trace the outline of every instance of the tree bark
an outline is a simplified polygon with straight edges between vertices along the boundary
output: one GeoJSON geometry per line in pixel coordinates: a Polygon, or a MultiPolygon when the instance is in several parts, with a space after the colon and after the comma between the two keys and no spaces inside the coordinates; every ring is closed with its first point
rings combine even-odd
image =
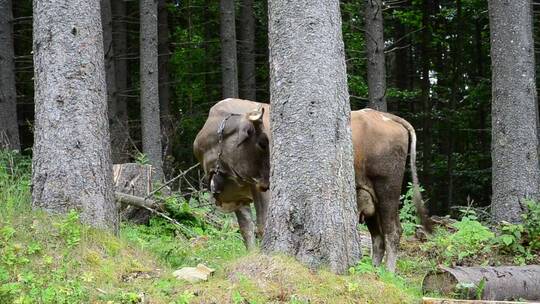
{"type": "Polygon", "coordinates": [[[540,172],[538,153],[538,138],[537,134],[538,114],[535,75],[535,69],[534,46],[532,32],[532,17],[531,0],[499,1],[489,0],[488,5],[490,18],[491,38],[492,80],[492,185],[493,192],[492,201],[492,214],[496,220],[503,220],[515,223],[521,221],[521,215],[525,207],[522,202],[527,199],[539,200],[540,172]]]}
{"type": "Polygon", "coordinates": [[[383,9],[382,0],[365,0],[365,21],[367,64],[367,75],[368,85],[369,107],[381,111],[387,112],[386,93],[386,79],[385,56],[383,17],[382,13],[383,9]]]}
{"type": "Polygon", "coordinates": [[[359,260],[360,254],[355,197],[349,99],[347,85],[344,48],[341,30],[341,18],[338,0],[318,1],[299,0],[289,1],[269,0],[269,32],[272,112],[271,117],[272,141],[271,161],[273,165],[271,175],[271,199],[263,243],[264,253],[279,252],[291,255],[312,268],[327,264],[333,272],[342,273],[359,260]]]}
{"type": "Polygon", "coordinates": [[[238,81],[237,58],[236,39],[235,16],[235,0],[220,0],[220,29],[221,51],[221,57],[222,65],[221,63],[222,75],[222,98],[234,98],[238,97],[238,81]]]}
{"type": "Polygon", "coordinates": [[[239,74],[240,98],[249,100],[256,101],[256,77],[255,54],[255,19],[253,6],[254,2],[253,0],[242,0],[242,4],[241,8],[239,21],[240,25],[239,32],[239,74]]]}
{"type": "Polygon", "coordinates": [[[113,121],[110,122],[111,128],[111,135],[113,163],[124,163],[128,161],[130,157],[129,152],[129,140],[130,136],[128,120],[126,91],[128,86],[128,80],[127,76],[128,72],[127,63],[125,57],[127,53],[127,30],[124,18],[126,17],[126,5],[124,1],[118,0],[111,0],[112,6],[112,23],[113,27],[112,32],[112,47],[114,50],[114,56],[110,56],[114,59],[114,75],[116,90],[116,98],[114,113],[112,117],[113,121]]]}
{"type": "Polygon", "coordinates": [[[94,226],[117,231],[118,225],[118,214],[113,195],[111,170],[110,141],[107,117],[107,103],[102,30],[100,16],[100,0],[73,1],[63,0],[51,1],[35,0],[33,4],[34,17],[33,21],[35,90],[35,138],[33,150],[32,194],[34,207],[42,208],[51,213],[64,213],[72,209],[78,210],[83,221],[94,226]]]}
{"type": "Polygon", "coordinates": [[[536,265],[531,265],[527,266],[478,267],[459,267],[451,268],[440,266],[440,270],[433,271],[427,274],[423,281],[423,293],[436,292],[446,296],[453,296],[458,295],[462,298],[468,299],[499,300],[515,299],[540,300],[540,266],[536,265]]]}
{"type": "Polygon", "coordinates": [[[141,86],[141,111],[143,152],[148,158],[150,163],[153,167],[155,180],[159,181],[163,180],[163,171],[161,133],[160,120],[160,109],[158,83],[158,9],[157,0],[140,0],[140,46],[141,60],[140,64],[141,86]]]}
{"type": "Polygon", "coordinates": [[[12,24],[13,20],[12,7],[12,0],[0,0],[0,92],[0,149],[20,150],[20,143],[17,116],[16,89],[13,32],[12,24]]]}

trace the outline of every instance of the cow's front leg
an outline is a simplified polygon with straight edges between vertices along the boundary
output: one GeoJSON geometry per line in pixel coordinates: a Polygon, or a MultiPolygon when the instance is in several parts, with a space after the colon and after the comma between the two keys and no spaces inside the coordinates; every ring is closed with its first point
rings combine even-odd
{"type": "Polygon", "coordinates": [[[249,205],[242,207],[235,211],[237,218],[239,226],[246,248],[250,251],[256,248],[255,237],[255,229],[254,224],[251,217],[251,210],[249,205]]]}
{"type": "Polygon", "coordinates": [[[264,231],[265,221],[267,216],[267,212],[269,199],[269,191],[263,192],[258,191],[255,186],[251,185],[251,190],[254,203],[256,212],[256,217],[257,231],[256,233],[260,240],[262,239],[264,231]]]}

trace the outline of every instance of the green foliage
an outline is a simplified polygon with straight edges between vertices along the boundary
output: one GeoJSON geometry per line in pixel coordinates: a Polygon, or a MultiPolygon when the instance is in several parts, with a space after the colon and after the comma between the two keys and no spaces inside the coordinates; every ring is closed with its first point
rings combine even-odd
{"type": "Polygon", "coordinates": [[[138,152],[135,158],[135,162],[141,165],[146,165],[150,164],[150,162],[147,155],[143,153],[139,152],[138,152]]]}
{"type": "Polygon", "coordinates": [[[523,215],[523,219],[524,231],[526,232],[528,239],[528,245],[532,251],[540,251],[540,203],[530,200],[526,201],[527,209],[526,213],[523,215]]]}
{"type": "MultiPolygon", "coordinates": [[[[419,220],[416,213],[416,208],[414,202],[412,201],[414,190],[412,183],[409,182],[407,188],[406,194],[401,196],[400,199],[402,202],[402,206],[399,213],[401,225],[402,225],[404,235],[409,236],[414,235],[416,229],[416,225],[420,224],[419,220]]],[[[424,188],[420,187],[420,192],[424,192],[424,188]]]]}
{"type": "Polygon", "coordinates": [[[438,229],[430,240],[422,246],[423,251],[430,253],[432,257],[436,258],[441,262],[448,265],[454,263],[460,263],[466,258],[489,253],[492,249],[491,245],[495,235],[490,229],[478,221],[476,216],[473,211],[469,211],[460,221],[455,222],[452,226],[457,231],[451,232],[442,229],[438,229]]]}
{"type": "Polygon", "coordinates": [[[540,251],[540,204],[528,199],[526,202],[527,210],[522,216],[524,222],[520,224],[514,224],[503,222],[500,228],[500,232],[493,243],[504,253],[514,255],[514,263],[522,265],[532,261],[537,256],[534,254],[540,251]]]}

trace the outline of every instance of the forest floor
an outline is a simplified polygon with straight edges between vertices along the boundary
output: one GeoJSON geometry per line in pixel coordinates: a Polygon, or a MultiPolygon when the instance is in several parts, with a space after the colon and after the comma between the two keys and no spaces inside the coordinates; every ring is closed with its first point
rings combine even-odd
{"type": "MultiPolygon", "coordinates": [[[[201,207],[197,199],[184,200],[169,198],[165,201],[171,213],[184,225],[181,229],[160,218],[153,218],[149,225],[122,224],[118,237],[82,224],[74,211],[64,216],[54,216],[31,210],[29,160],[4,159],[0,156],[0,271],[0,303],[250,303],[418,303],[421,298],[421,282],[427,272],[436,268],[437,264],[499,264],[512,255],[501,255],[499,250],[486,250],[485,241],[492,236],[482,228],[461,229],[451,232],[440,230],[427,242],[421,242],[412,236],[403,236],[401,244],[401,252],[396,275],[372,266],[369,257],[365,257],[345,275],[336,275],[326,270],[311,271],[290,258],[246,252],[233,216],[224,214],[217,216],[210,207],[201,207]],[[195,266],[200,263],[217,270],[206,282],[192,283],[178,280],[172,275],[173,271],[185,266],[195,266]]],[[[535,259],[531,258],[524,256],[528,263],[535,259]]]]}

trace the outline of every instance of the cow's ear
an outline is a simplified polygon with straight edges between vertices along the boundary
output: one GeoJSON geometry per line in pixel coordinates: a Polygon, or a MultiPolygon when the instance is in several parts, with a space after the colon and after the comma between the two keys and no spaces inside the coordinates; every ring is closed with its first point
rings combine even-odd
{"type": "Polygon", "coordinates": [[[239,130],[237,146],[241,145],[246,140],[255,133],[255,128],[253,124],[251,123],[245,123],[240,126],[239,130]]]}
{"type": "Polygon", "coordinates": [[[253,111],[248,113],[247,116],[248,120],[252,121],[253,122],[260,122],[262,119],[264,112],[264,108],[261,106],[260,106],[255,110],[253,111]]]}

